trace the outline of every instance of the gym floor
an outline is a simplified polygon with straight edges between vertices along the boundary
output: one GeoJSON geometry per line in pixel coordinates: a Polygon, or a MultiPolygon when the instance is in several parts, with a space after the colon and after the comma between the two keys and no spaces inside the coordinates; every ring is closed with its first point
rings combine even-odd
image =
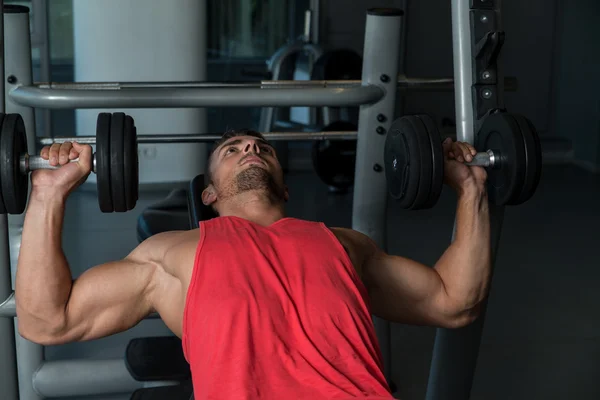
{"type": "MultiPolygon", "coordinates": [[[[541,183],[534,198],[524,205],[506,209],[503,230],[472,396],[473,400],[561,398],[594,399],[600,398],[600,318],[600,302],[597,288],[600,277],[598,258],[600,215],[600,178],[575,167],[545,166],[541,183]]],[[[91,266],[123,257],[137,244],[136,219],[145,207],[163,198],[168,192],[159,190],[143,193],[136,209],[126,214],[100,214],[94,191],[83,189],[74,193],[69,201],[64,230],[65,250],[75,276],[91,266]]],[[[454,220],[455,196],[446,188],[436,208],[418,212],[402,210],[393,203],[389,202],[388,231],[389,252],[405,256],[432,265],[449,244],[454,220]]],[[[435,329],[394,325],[392,333],[393,377],[399,388],[400,399],[408,400],[424,399],[435,329]]],[[[351,227],[352,195],[331,195],[312,172],[288,174],[287,180],[291,193],[289,216],[321,221],[334,226],[351,227]]],[[[121,358],[129,338],[170,334],[161,321],[144,321],[130,331],[94,342],[46,348],[46,355],[49,360],[79,358],[121,358]]],[[[128,396],[101,398],[107,400],[128,399],[128,396]]]]}

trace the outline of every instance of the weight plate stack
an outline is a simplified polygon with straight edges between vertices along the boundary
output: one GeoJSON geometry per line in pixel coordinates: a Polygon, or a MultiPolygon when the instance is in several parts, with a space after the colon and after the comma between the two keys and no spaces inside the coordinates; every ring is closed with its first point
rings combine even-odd
{"type": "Polygon", "coordinates": [[[441,136],[434,121],[430,116],[424,114],[418,116],[425,126],[429,137],[429,142],[431,146],[432,158],[432,174],[431,187],[428,199],[423,204],[421,208],[426,209],[432,208],[438,201],[443,189],[444,175],[444,157],[441,136]]]}
{"type": "Polygon", "coordinates": [[[407,133],[415,136],[419,147],[418,159],[420,163],[419,184],[413,204],[412,204],[409,209],[416,210],[422,209],[425,204],[428,200],[430,196],[433,171],[433,163],[432,148],[426,126],[418,115],[404,117],[411,128],[407,133]]]}
{"type": "Polygon", "coordinates": [[[0,183],[2,190],[2,196],[5,213],[12,214],[20,214],[24,212],[27,203],[28,185],[28,174],[21,173],[20,164],[20,159],[22,155],[28,152],[26,134],[24,122],[22,118],[19,114],[5,114],[2,123],[2,127],[0,135],[0,154],[1,160],[0,179],[0,183]]]}
{"type": "Polygon", "coordinates": [[[133,209],[137,203],[139,182],[138,165],[137,140],[133,118],[128,115],[125,117],[124,132],[124,151],[123,156],[124,164],[124,183],[126,206],[128,211],[133,209]]]}
{"type": "Polygon", "coordinates": [[[384,147],[384,167],[388,189],[390,196],[398,202],[402,208],[407,208],[413,203],[418,185],[419,177],[419,173],[415,156],[418,146],[414,137],[405,135],[401,126],[403,119],[398,119],[392,123],[387,135],[384,147]]]}
{"type": "Polygon", "coordinates": [[[477,137],[476,147],[477,151],[493,150],[498,165],[493,168],[487,168],[488,178],[488,196],[492,203],[500,206],[509,204],[519,197],[524,186],[527,161],[524,141],[519,126],[513,116],[507,113],[495,113],[485,118],[477,137]]]}
{"type": "Polygon", "coordinates": [[[112,113],[110,128],[110,163],[111,191],[113,206],[115,212],[127,212],[125,180],[124,149],[124,138],[125,116],[124,112],[112,113]]]}
{"type": "Polygon", "coordinates": [[[384,161],[386,178],[390,195],[399,202],[401,208],[417,210],[431,207],[437,200],[442,189],[437,190],[439,178],[440,166],[434,162],[434,151],[431,137],[439,136],[431,119],[427,116],[405,116],[394,121],[387,135],[384,151],[384,161]],[[435,185],[436,191],[433,191],[435,185]]]}
{"type": "Polygon", "coordinates": [[[530,120],[523,116],[513,114],[512,116],[518,124],[525,148],[526,166],[526,170],[523,187],[520,194],[509,204],[514,205],[518,205],[526,202],[532,197],[536,190],[541,177],[542,163],[541,143],[537,131],[530,120]]]}
{"type": "Polygon", "coordinates": [[[96,137],[96,167],[97,183],[98,199],[100,210],[104,213],[109,213],[114,212],[114,207],[112,198],[111,183],[111,165],[110,161],[111,149],[110,145],[111,133],[111,113],[100,113],[97,118],[96,137]]]}

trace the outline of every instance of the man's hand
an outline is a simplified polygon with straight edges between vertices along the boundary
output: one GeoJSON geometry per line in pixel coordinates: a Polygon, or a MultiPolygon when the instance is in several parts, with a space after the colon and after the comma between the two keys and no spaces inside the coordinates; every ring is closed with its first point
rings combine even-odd
{"type": "Polygon", "coordinates": [[[47,193],[49,190],[52,194],[66,197],[70,193],[86,180],[92,169],[92,148],[88,145],[82,145],[76,142],[66,142],[62,144],[54,144],[51,146],[47,146],[42,149],[40,155],[44,159],[50,161],[50,165],[61,167],[55,170],[39,170],[33,171],[31,175],[32,189],[32,194],[47,193]],[[75,162],[70,162],[75,159],[79,160],[75,162]]]}
{"type": "Polygon", "coordinates": [[[453,142],[448,138],[443,143],[444,165],[445,174],[444,179],[445,183],[459,193],[465,188],[474,185],[479,188],[483,187],[487,178],[487,173],[483,167],[468,166],[463,163],[472,161],[477,152],[473,146],[464,142],[453,142]]]}

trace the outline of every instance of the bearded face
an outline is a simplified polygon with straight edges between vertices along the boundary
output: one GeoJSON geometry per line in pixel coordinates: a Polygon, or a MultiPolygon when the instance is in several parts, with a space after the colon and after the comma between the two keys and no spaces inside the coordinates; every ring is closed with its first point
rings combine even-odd
{"type": "Polygon", "coordinates": [[[212,197],[203,193],[203,200],[205,204],[217,204],[240,195],[246,192],[255,191],[264,195],[274,204],[283,202],[287,200],[287,191],[283,179],[283,173],[273,147],[260,138],[249,136],[232,138],[216,149],[211,158],[212,197]]]}

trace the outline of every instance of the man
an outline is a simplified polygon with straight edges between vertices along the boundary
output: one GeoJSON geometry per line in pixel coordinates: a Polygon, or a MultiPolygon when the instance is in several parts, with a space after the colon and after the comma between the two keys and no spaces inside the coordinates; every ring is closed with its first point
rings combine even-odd
{"type": "Polygon", "coordinates": [[[40,153],[61,169],[33,171],[30,200],[25,219],[17,271],[16,294],[19,333],[28,340],[47,345],[95,339],[130,329],[151,312],[158,312],[168,327],[181,339],[192,371],[195,399],[388,399],[392,397],[382,372],[381,356],[371,318],[372,314],[397,322],[457,328],[473,321],[488,289],[490,270],[490,244],[485,169],[463,165],[476,153],[468,144],[444,142],[446,181],[458,193],[456,239],[432,268],[399,256],[387,255],[366,236],[355,231],[287,217],[283,207],[289,195],[275,151],[260,134],[250,131],[227,132],[211,154],[207,171],[209,182],[201,197],[220,217],[202,222],[199,230],[161,233],[146,240],[122,260],[91,268],[73,281],[60,243],[66,197],[90,174],[92,148],[75,143],[55,144],[40,153]]]}

